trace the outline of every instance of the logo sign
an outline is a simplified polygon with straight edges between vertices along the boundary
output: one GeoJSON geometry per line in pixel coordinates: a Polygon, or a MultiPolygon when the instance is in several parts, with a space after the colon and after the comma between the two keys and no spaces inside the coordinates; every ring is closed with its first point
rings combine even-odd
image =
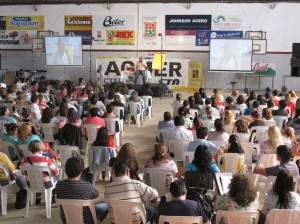
{"type": "Polygon", "coordinates": [[[6,30],[44,30],[44,16],[6,16],[6,30]]]}
{"type": "Polygon", "coordinates": [[[105,30],[134,30],[135,28],[135,16],[133,15],[123,15],[125,16],[120,15],[116,16],[117,15],[107,15],[105,16],[93,16],[93,30],[98,30],[96,31],[105,30]]]}
{"type": "Polygon", "coordinates": [[[196,46],[209,46],[210,40],[212,38],[221,38],[228,39],[239,38],[243,38],[243,31],[209,31],[201,30],[196,32],[196,46]]]}
{"type": "Polygon", "coordinates": [[[212,30],[243,30],[243,16],[241,15],[234,15],[230,16],[220,15],[216,15],[218,16],[213,16],[212,21],[212,30]]]}
{"type": "Polygon", "coordinates": [[[143,16],[143,40],[142,38],[143,45],[152,46],[156,46],[157,44],[157,17],[155,16],[143,16]]]}
{"type": "Polygon", "coordinates": [[[144,24],[144,28],[145,32],[144,33],[144,37],[148,38],[152,38],[156,36],[156,23],[151,23],[145,22],[144,24]]]}
{"type": "Polygon", "coordinates": [[[65,16],[65,30],[92,30],[92,16],[86,15],[88,16],[84,16],[70,15],[69,16],[65,16]]]}
{"type": "Polygon", "coordinates": [[[276,70],[275,68],[276,64],[274,63],[258,62],[253,62],[252,65],[252,75],[260,75],[271,76],[275,76],[276,74],[276,70]]]}
{"type": "Polygon", "coordinates": [[[134,45],[135,41],[135,31],[133,30],[106,30],[106,44],[109,45],[134,45]]]}

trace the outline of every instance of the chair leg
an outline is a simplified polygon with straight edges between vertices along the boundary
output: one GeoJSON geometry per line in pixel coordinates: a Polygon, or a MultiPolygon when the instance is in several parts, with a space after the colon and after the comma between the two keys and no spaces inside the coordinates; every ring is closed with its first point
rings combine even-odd
{"type": "Polygon", "coordinates": [[[0,185],[1,191],[1,199],[2,211],[2,215],[7,215],[7,195],[8,185],[4,186],[1,187],[0,185]]]}
{"type": "Polygon", "coordinates": [[[25,217],[28,218],[29,210],[29,205],[30,201],[32,198],[32,194],[33,194],[29,188],[26,189],[27,191],[26,206],[26,212],[25,217]]]}
{"type": "Polygon", "coordinates": [[[55,187],[51,187],[53,188],[45,189],[45,198],[46,208],[46,212],[47,218],[51,218],[51,205],[52,195],[52,191],[54,188],[55,187]]]}
{"type": "Polygon", "coordinates": [[[141,114],[137,114],[137,119],[136,120],[138,127],[139,128],[141,124],[141,114]]]}

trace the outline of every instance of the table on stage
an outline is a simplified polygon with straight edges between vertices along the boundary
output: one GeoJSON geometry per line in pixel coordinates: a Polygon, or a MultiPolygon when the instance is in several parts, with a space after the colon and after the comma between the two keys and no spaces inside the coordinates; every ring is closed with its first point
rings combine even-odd
{"type": "MultiPolygon", "coordinates": [[[[138,73],[134,71],[127,71],[125,70],[121,72],[121,76],[120,81],[123,82],[125,83],[123,84],[134,84],[136,74],[138,73]]],[[[146,78],[146,82],[149,82],[150,79],[153,79],[152,75],[150,71],[146,70],[145,73],[146,77],[144,78],[146,78]]],[[[141,75],[139,78],[143,79],[142,78],[141,75]]]]}

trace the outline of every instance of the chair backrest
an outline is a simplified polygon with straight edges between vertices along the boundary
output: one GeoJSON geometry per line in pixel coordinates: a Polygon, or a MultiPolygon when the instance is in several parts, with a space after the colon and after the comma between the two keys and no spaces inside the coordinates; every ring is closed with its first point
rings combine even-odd
{"type": "Polygon", "coordinates": [[[94,204],[92,200],[85,200],[65,199],[56,199],[56,201],[57,205],[61,205],[63,209],[67,224],[68,223],[73,223],[80,224],[84,224],[83,209],[84,205],[86,207],[89,207],[89,209],[91,212],[94,224],[95,223],[97,223],[97,218],[94,204]]]}
{"type": "Polygon", "coordinates": [[[140,114],[142,109],[141,107],[141,103],[137,102],[130,101],[129,103],[128,101],[128,104],[131,116],[135,115],[140,114]]]}
{"type": "Polygon", "coordinates": [[[213,126],[214,122],[213,120],[202,120],[201,123],[202,123],[202,127],[204,127],[208,128],[209,131],[211,131],[213,126]]]}
{"type": "Polygon", "coordinates": [[[158,138],[159,142],[165,142],[167,137],[167,134],[170,129],[158,129],[158,138]]]}
{"type": "Polygon", "coordinates": [[[148,108],[150,106],[151,107],[153,105],[152,100],[153,102],[152,97],[153,96],[140,96],[140,97],[144,102],[145,108],[148,108]]]}
{"type": "Polygon", "coordinates": [[[0,152],[2,152],[7,155],[10,158],[11,162],[13,158],[10,157],[9,149],[8,149],[9,147],[13,148],[18,158],[18,161],[22,160],[21,159],[21,155],[19,154],[19,150],[18,150],[16,145],[14,143],[10,142],[2,141],[2,146],[0,148],[0,152]]]}
{"type": "Polygon", "coordinates": [[[10,181],[11,183],[11,180],[9,172],[7,167],[6,164],[2,163],[0,163],[0,169],[2,169],[3,173],[6,177],[9,183],[10,181]]]}
{"type": "Polygon", "coordinates": [[[42,130],[42,131],[44,135],[43,141],[48,142],[54,142],[54,136],[53,138],[54,132],[53,134],[53,129],[55,126],[54,124],[48,123],[40,123],[39,125],[41,126],[42,130]]]}
{"type": "Polygon", "coordinates": [[[193,118],[198,116],[199,115],[199,111],[200,110],[191,108],[190,110],[189,108],[190,113],[190,117],[194,117],[193,118]]]}
{"type": "Polygon", "coordinates": [[[50,178],[52,178],[52,173],[49,167],[45,166],[43,166],[21,165],[21,170],[26,172],[27,176],[26,178],[30,183],[30,188],[32,192],[43,192],[45,188],[44,189],[43,174],[45,172],[47,172],[50,178]]]}
{"type": "Polygon", "coordinates": [[[84,124],[84,128],[86,128],[86,130],[88,137],[88,143],[91,144],[94,142],[97,136],[98,129],[102,128],[101,127],[100,125],[88,124],[84,124]]]}
{"type": "Polygon", "coordinates": [[[276,176],[268,176],[266,180],[265,179],[265,184],[263,188],[263,189],[260,190],[260,198],[263,202],[264,201],[267,194],[271,191],[272,187],[276,180],[276,176]]]}
{"type": "Polygon", "coordinates": [[[159,222],[159,224],[169,223],[170,224],[202,224],[203,222],[203,220],[201,216],[170,216],[160,215],[159,222]]]}
{"type": "Polygon", "coordinates": [[[228,192],[229,190],[229,188],[228,187],[231,181],[232,177],[232,173],[228,172],[222,172],[224,173],[219,172],[221,173],[214,173],[215,177],[215,179],[217,190],[219,195],[221,195],[228,192]]]}
{"type": "Polygon", "coordinates": [[[104,118],[106,123],[106,126],[108,130],[108,134],[111,135],[116,135],[114,134],[119,133],[121,128],[120,127],[120,119],[118,118],[104,118]]]}
{"type": "Polygon", "coordinates": [[[262,164],[264,168],[272,167],[278,165],[279,163],[279,161],[277,159],[277,155],[275,154],[261,154],[259,160],[259,164],[262,164]]]}
{"type": "Polygon", "coordinates": [[[124,120],[125,116],[124,107],[119,106],[115,106],[114,109],[115,114],[119,117],[120,120],[124,120]]]}
{"type": "Polygon", "coordinates": [[[287,116],[273,116],[274,121],[275,120],[277,127],[281,130],[284,128],[288,120],[287,116]]]}
{"type": "Polygon", "coordinates": [[[260,105],[259,104],[258,109],[259,114],[262,114],[263,109],[268,107],[266,106],[268,105],[260,105]]]}
{"type": "Polygon", "coordinates": [[[259,216],[259,212],[257,211],[227,211],[219,210],[217,213],[216,219],[216,223],[220,223],[221,218],[225,219],[226,218],[228,224],[241,224],[250,223],[257,224],[258,222],[259,216]]]}
{"type": "Polygon", "coordinates": [[[270,210],[266,218],[266,220],[265,224],[283,224],[281,223],[288,224],[298,224],[300,219],[300,210],[298,209],[274,209],[270,210]]]}
{"type": "Polygon", "coordinates": [[[225,153],[223,154],[218,156],[218,164],[220,164],[221,159],[224,158],[225,166],[224,165],[220,165],[220,169],[221,168],[224,167],[224,168],[223,172],[230,172],[233,174],[234,174],[240,171],[239,168],[241,160],[242,160],[242,165],[241,163],[242,167],[244,163],[244,156],[243,154],[235,153],[225,153]]]}
{"type": "Polygon", "coordinates": [[[185,151],[184,150],[183,155],[184,166],[188,165],[187,164],[192,162],[194,158],[194,153],[196,152],[185,151]]]}
{"type": "Polygon", "coordinates": [[[77,146],[61,145],[54,145],[54,150],[59,153],[60,157],[61,167],[64,168],[67,160],[72,157],[80,157],[80,151],[78,147],[77,146]]]}
{"type": "Polygon", "coordinates": [[[10,123],[10,122],[2,120],[0,122],[0,131],[1,133],[6,132],[6,130],[5,125],[10,123]]]}
{"type": "Polygon", "coordinates": [[[237,136],[238,136],[240,142],[249,142],[250,136],[250,134],[246,133],[232,133],[237,136]]]}
{"type": "Polygon", "coordinates": [[[184,105],[182,104],[176,103],[172,103],[171,106],[173,110],[173,117],[178,115],[178,109],[184,105]]]}
{"type": "Polygon", "coordinates": [[[201,188],[211,190],[213,190],[214,184],[214,174],[213,172],[209,173],[207,173],[199,171],[188,171],[184,173],[184,178],[186,186],[187,189],[192,188],[201,188]]]}
{"type": "Polygon", "coordinates": [[[234,115],[234,118],[237,119],[238,118],[240,114],[240,110],[231,110],[234,115]]]}
{"type": "Polygon", "coordinates": [[[252,142],[257,141],[260,143],[263,141],[269,140],[268,139],[268,128],[270,127],[264,126],[255,126],[250,129],[251,137],[250,141],[252,142]]]}
{"type": "Polygon", "coordinates": [[[23,154],[24,157],[28,157],[29,156],[33,154],[31,153],[33,152],[29,151],[28,146],[30,145],[26,144],[22,144],[24,145],[18,145],[18,147],[23,154]]]}
{"type": "Polygon", "coordinates": [[[260,152],[260,145],[256,143],[248,142],[240,142],[241,146],[244,151],[244,157],[245,159],[244,163],[248,165],[247,166],[249,169],[251,166],[251,168],[250,172],[252,170],[252,158],[258,159],[258,156],[260,152]],[[256,154],[257,155],[254,155],[254,151],[256,154]],[[256,153],[255,151],[256,150],[256,153]]]}
{"type": "Polygon", "coordinates": [[[276,124],[277,126],[276,121],[264,120],[265,126],[269,127],[272,126],[276,126],[276,124]]]}
{"type": "Polygon", "coordinates": [[[145,211],[144,204],[141,202],[134,202],[122,200],[116,200],[106,199],[107,204],[109,208],[109,214],[113,214],[114,217],[110,217],[113,222],[113,219],[115,224],[121,224],[125,223],[128,224],[133,223],[133,216],[137,216],[139,214],[142,220],[142,223],[147,223],[146,213],[145,211]]]}
{"type": "Polygon", "coordinates": [[[169,175],[168,178],[170,178],[170,183],[173,182],[173,181],[175,174],[173,170],[164,169],[152,168],[144,168],[144,182],[148,185],[154,188],[158,191],[159,196],[165,196],[167,192],[166,185],[166,181],[167,175],[169,175]]]}
{"type": "Polygon", "coordinates": [[[174,153],[174,159],[177,160],[182,161],[183,157],[183,154],[185,150],[186,152],[189,142],[191,141],[183,140],[170,140],[169,143],[169,148],[170,152],[174,153]]]}
{"type": "Polygon", "coordinates": [[[222,147],[226,147],[228,144],[228,142],[222,141],[216,141],[210,140],[208,141],[219,147],[224,146],[222,147]]]}

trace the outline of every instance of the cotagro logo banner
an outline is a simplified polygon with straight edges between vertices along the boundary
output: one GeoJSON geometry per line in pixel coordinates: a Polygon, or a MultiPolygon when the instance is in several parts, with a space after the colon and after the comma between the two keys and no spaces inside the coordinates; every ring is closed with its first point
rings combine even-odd
{"type": "Polygon", "coordinates": [[[6,25],[5,29],[8,30],[44,30],[44,16],[6,16],[6,25]]]}

